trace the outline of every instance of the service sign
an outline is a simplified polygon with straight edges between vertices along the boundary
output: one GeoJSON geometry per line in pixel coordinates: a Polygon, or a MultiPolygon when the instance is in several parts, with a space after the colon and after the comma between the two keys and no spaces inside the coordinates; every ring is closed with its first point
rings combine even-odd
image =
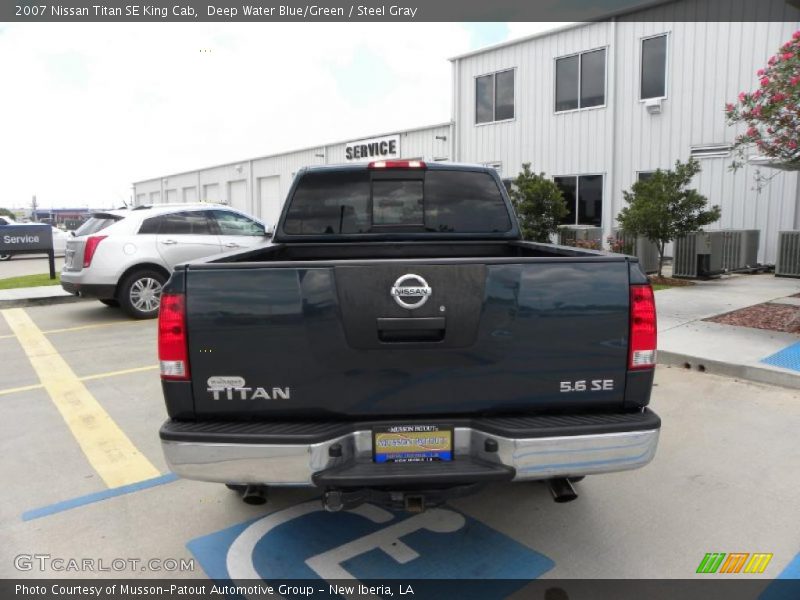
{"type": "Polygon", "coordinates": [[[392,135],[346,143],[345,156],[347,162],[357,162],[383,160],[400,158],[400,136],[396,134],[392,135]]]}
{"type": "Polygon", "coordinates": [[[32,252],[36,251],[47,252],[53,249],[52,229],[50,225],[44,224],[21,224],[19,225],[0,225],[0,254],[19,252],[32,252]]]}

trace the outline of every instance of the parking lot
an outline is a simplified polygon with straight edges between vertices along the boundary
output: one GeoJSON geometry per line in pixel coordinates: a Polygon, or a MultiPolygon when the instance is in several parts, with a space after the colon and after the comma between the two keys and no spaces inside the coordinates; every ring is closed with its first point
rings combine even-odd
{"type": "Polygon", "coordinates": [[[360,579],[388,577],[617,578],[691,578],[708,552],[772,553],[773,558],[760,576],[767,579],[798,572],[800,471],[800,398],[797,392],[672,368],[659,368],[652,406],[664,421],[655,462],[641,470],[587,478],[576,486],[580,497],[570,504],[554,504],[544,484],[497,484],[426,515],[393,515],[380,509],[331,514],[318,512],[314,490],[275,489],[265,506],[248,506],[222,485],[177,480],[169,474],[160,449],[157,430],[165,418],[157,367],[155,321],[133,321],[97,302],[83,301],[62,305],[4,309],[0,318],[0,402],[5,409],[0,428],[4,490],[0,506],[4,542],[0,573],[3,577],[82,577],[84,572],[25,566],[14,557],[37,554],[76,560],[194,560],[194,570],[166,569],[139,564],[94,575],[161,577],[246,577],[253,573],[266,578],[309,578],[319,576],[328,560],[360,579]],[[371,545],[337,554],[334,550],[384,527],[388,533],[371,545]]]}

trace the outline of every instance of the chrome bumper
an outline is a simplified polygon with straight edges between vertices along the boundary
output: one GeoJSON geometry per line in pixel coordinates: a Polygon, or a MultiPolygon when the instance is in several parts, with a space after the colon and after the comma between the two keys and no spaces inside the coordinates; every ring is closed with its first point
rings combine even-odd
{"type": "MultiPolygon", "coordinates": [[[[312,477],[315,473],[352,461],[372,461],[372,432],[365,429],[318,443],[294,445],[288,444],[212,443],[162,440],[163,453],[172,471],[181,477],[197,480],[224,483],[247,483],[283,486],[313,486],[312,477]],[[335,444],[342,446],[342,457],[329,457],[329,447],[335,444]]],[[[650,462],[655,455],[659,434],[658,429],[617,433],[521,439],[506,438],[467,427],[455,428],[455,461],[460,456],[469,456],[515,468],[515,481],[533,480],[611,472],[640,468],[650,462]],[[496,440],[498,448],[496,452],[486,452],[484,443],[489,439],[496,440]]]]}

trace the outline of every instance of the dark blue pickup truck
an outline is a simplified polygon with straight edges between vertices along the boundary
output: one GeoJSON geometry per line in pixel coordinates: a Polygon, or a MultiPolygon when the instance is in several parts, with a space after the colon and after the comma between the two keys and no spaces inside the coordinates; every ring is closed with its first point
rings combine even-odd
{"type": "Polygon", "coordinates": [[[308,168],[297,173],[271,244],[180,266],[165,287],[159,320],[159,359],[169,420],[160,429],[163,451],[172,470],[181,477],[227,484],[253,503],[264,502],[269,486],[316,486],[328,511],[371,501],[415,511],[473,491],[488,482],[546,480],[558,502],[576,498],[572,483],[586,475],[638,468],[650,462],[656,450],[661,419],[648,408],[656,356],[656,317],[652,290],[635,257],[523,241],[506,191],[495,171],[484,167],[412,161],[382,161],[367,164],[308,168]]]}

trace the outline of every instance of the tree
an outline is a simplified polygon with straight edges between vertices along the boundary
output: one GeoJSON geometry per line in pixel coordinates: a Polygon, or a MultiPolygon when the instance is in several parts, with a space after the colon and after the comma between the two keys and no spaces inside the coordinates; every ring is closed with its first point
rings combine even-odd
{"type": "Polygon", "coordinates": [[[734,147],[738,160],[733,160],[732,169],[743,167],[745,151],[754,147],[764,156],[774,159],[785,168],[800,168],[800,31],[795,31],[791,40],[785,43],[769,60],[765,67],[757,71],[760,87],[753,92],[740,92],[737,103],[727,103],[725,109],[729,125],[744,124],[748,128],[735,138],[734,147]]]}
{"type": "Polygon", "coordinates": [[[0,216],[4,216],[9,217],[13,219],[17,219],[14,213],[10,210],[5,208],[0,207],[0,216]]]}
{"type": "Polygon", "coordinates": [[[707,199],[695,190],[687,188],[692,179],[700,170],[699,162],[691,157],[687,163],[676,161],[674,170],[658,170],[649,178],[635,182],[630,191],[623,191],[624,198],[628,205],[621,210],[617,218],[621,226],[627,233],[644,236],[657,245],[659,256],[658,277],[662,276],[665,244],[675,239],[698,230],[702,227],[720,219],[721,212],[719,206],[713,206],[706,211],[707,199]]]}
{"type": "Polygon", "coordinates": [[[560,189],[552,180],[546,178],[544,173],[536,174],[531,171],[529,163],[524,163],[521,171],[513,181],[510,196],[520,223],[521,232],[524,239],[539,242],[549,242],[550,235],[558,232],[558,227],[563,217],[568,214],[567,206],[560,189]]]}

